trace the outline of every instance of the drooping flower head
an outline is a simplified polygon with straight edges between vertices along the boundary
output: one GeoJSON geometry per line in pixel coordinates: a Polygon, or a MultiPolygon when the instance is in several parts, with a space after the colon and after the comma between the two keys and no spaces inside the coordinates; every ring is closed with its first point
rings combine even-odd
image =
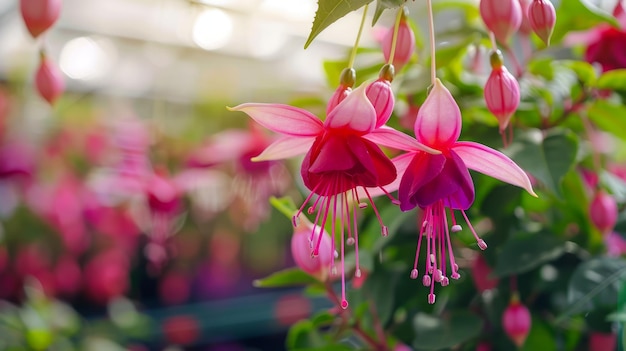
{"type": "Polygon", "coordinates": [[[484,250],[488,245],[478,237],[465,212],[474,201],[474,187],[468,168],[523,188],[534,195],[530,181],[524,171],[504,154],[478,143],[457,141],[460,135],[462,122],[459,108],[451,94],[437,78],[431,91],[418,113],[414,128],[417,145],[425,145],[441,152],[440,154],[428,154],[413,146],[414,140],[407,136],[404,140],[398,136],[392,144],[387,139],[373,138],[378,144],[409,151],[395,158],[394,163],[401,177],[398,192],[400,207],[404,212],[418,207],[423,210],[416,255],[411,277],[415,280],[419,274],[417,267],[423,236],[426,240],[426,269],[422,278],[423,284],[431,289],[428,300],[431,304],[435,302],[434,283],[438,282],[443,286],[448,285],[447,268],[451,270],[451,278],[456,279],[460,277],[452,250],[450,234],[462,230],[461,226],[456,223],[453,210],[459,210],[477,241],[478,246],[484,250]],[[448,228],[448,217],[452,222],[452,227],[448,228]]]}
{"type": "MultiPolygon", "coordinates": [[[[408,12],[407,8],[403,7],[402,13],[397,32],[396,45],[392,64],[399,70],[409,62],[415,51],[415,35],[407,20],[408,12]]],[[[391,55],[392,46],[394,31],[394,26],[388,29],[383,38],[381,43],[385,61],[388,62],[391,55]]]]}
{"type": "Polygon", "coordinates": [[[45,99],[50,105],[53,105],[57,99],[61,96],[65,88],[65,83],[61,72],[57,66],[42,52],[40,54],[40,66],[39,66],[35,76],[35,81],[36,87],[41,97],[45,99]]]}
{"type": "Polygon", "coordinates": [[[546,45],[550,45],[550,39],[552,35],[556,21],[556,15],[555,8],[549,0],[533,0],[527,10],[527,16],[533,30],[546,45]]]}
{"type": "Polygon", "coordinates": [[[521,347],[524,343],[530,331],[532,322],[530,313],[527,307],[520,302],[518,296],[514,295],[511,299],[509,305],[505,310],[502,316],[502,325],[505,332],[517,347],[521,347]]]}
{"type": "MultiPolygon", "coordinates": [[[[494,114],[498,121],[499,125],[499,131],[502,136],[505,147],[511,142],[511,136],[507,139],[504,133],[509,125],[509,121],[519,105],[520,101],[520,90],[518,82],[502,63],[502,56],[499,51],[495,51],[491,55],[490,59],[492,68],[492,71],[485,85],[484,92],[484,96],[487,108],[494,114]]],[[[509,133],[512,134],[512,128],[509,133]]]]}
{"type": "Polygon", "coordinates": [[[499,42],[506,44],[513,33],[515,33],[521,26],[523,14],[521,6],[518,0],[481,0],[479,7],[481,16],[487,28],[494,33],[499,42]]]}
{"type": "MultiPolygon", "coordinates": [[[[376,129],[377,117],[376,111],[366,94],[366,84],[363,84],[348,95],[332,109],[324,122],[308,111],[286,105],[276,104],[246,103],[230,109],[244,112],[266,128],[285,135],[269,146],[258,156],[253,159],[259,161],[286,158],[302,154],[306,154],[302,163],[301,174],[304,184],[312,192],[295,216],[293,222],[297,227],[299,216],[308,202],[314,198],[313,205],[306,210],[310,214],[315,214],[314,228],[311,232],[312,255],[319,255],[322,235],[315,240],[316,227],[324,228],[327,223],[341,223],[341,241],[342,307],[347,308],[348,303],[345,297],[344,244],[343,238],[346,231],[348,235],[346,243],[355,245],[358,258],[358,231],[356,225],[356,207],[368,206],[358,201],[361,191],[370,202],[380,222],[382,235],[386,235],[388,230],[380,218],[367,188],[380,188],[393,182],[397,175],[394,165],[376,144],[369,139],[374,138],[390,141],[396,138],[395,134],[387,132],[390,128],[376,129]]],[[[437,152],[416,142],[413,146],[421,151],[437,152]]],[[[331,235],[335,238],[336,226],[332,225],[331,235]]],[[[360,275],[360,270],[357,262],[356,275],[360,275]]]]}

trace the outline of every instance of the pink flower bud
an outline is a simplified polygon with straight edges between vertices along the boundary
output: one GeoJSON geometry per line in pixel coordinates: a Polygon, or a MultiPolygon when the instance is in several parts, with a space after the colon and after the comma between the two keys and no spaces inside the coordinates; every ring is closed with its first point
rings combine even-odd
{"type": "Polygon", "coordinates": [[[588,350],[599,351],[611,351],[615,350],[617,342],[617,338],[615,334],[611,333],[591,332],[589,336],[589,345],[588,350]]]}
{"type": "Polygon", "coordinates": [[[20,0],[20,11],[26,26],[31,35],[35,38],[48,29],[56,22],[59,17],[62,5],[62,0],[20,0]]]}
{"type": "Polygon", "coordinates": [[[490,277],[492,270],[488,264],[483,256],[479,254],[473,262],[471,269],[473,282],[477,290],[482,293],[484,291],[493,289],[498,286],[499,280],[495,278],[490,277]]]}
{"type": "Polygon", "coordinates": [[[345,68],[342,72],[340,76],[340,84],[332,96],[328,101],[326,111],[327,115],[346,97],[347,97],[352,90],[353,85],[354,86],[356,78],[356,71],[352,68],[345,68]]]}
{"type": "Polygon", "coordinates": [[[596,193],[590,205],[589,212],[592,223],[605,235],[609,234],[612,230],[617,222],[618,212],[617,203],[613,197],[602,190],[596,191],[596,193]]]}
{"type": "Polygon", "coordinates": [[[43,97],[51,106],[63,92],[65,88],[64,80],[61,73],[54,63],[48,60],[46,56],[42,53],[40,65],[36,73],[35,80],[36,87],[41,97],[43,97]]]}
{"type": "Polygon", "coordinates": [[[332,257],[332,242],[328,233],[323,230],[319,249],[319,253],[316,257],[312,254],[320,237],[320,227],[314,226],[307,219],[301,218],[299,224],[295,227],[291,242],[291,250],[293,258],[298,267],[307,273],[321,280],[325,279],[330,268],[332,257]]]}
{"type": "MultiPolygon", "coordinates": [[[[495,64],[486,84],[484,90],[485,101],[488,109],[498,118],[500,134],[504,131],[508,125],[510,119],[515,112],[520,102],[520,90],[518,82],[512,74],[507,70],[505,66],[495,64]]],[[[499,53],[493,53],[497,55],[499,53]]]]}
{"type": "Polygon", "coordinates": [[[503,328],[508,337],[513,341],[516,346],[521,347],[524,343],[529,333],[531,326],[531,316],[529,311],[526,306],[522,305],[516,297],[513,297],[509,305],[504,312],[502,318],[502,322],[503,328]]]}
{"type": "Polygon", "coordinates": [[[519,30],[522,33],[526,35],[530,34],[532,32],[532,28],[529,21],[527,14],[528,12],[528,8],[533,0],[519,0],[522,12],[522,21],[519,30]]]}
{"type": "MultiPolygon", "coordinates": [[[[405,14],[400,21],[397,34],[395,51],[392,63],[399,71],[405,64],[409,62],[415,50],[415,36],[413,30],[407,22],[405,14]]],[[[394,31],[394,27],[391,27],[384,36],[382,42],[382,47],[385,61],[388,62],[391,55],[391,50],[394,31]]]]}
{"type": "Polygon", "coordinates": [[[527,16],[533,30],[546,45],[550,45],[550,38],[553,32],[556,20],[556,15],[554,7],[549,0],[533,0],[533,1],[528,8],[527,16]]]}
{"type": "Polygon", "coordinates": [[[502,43],[506,43],[512,34],[519,29],[522,21],[522,10],[518,0],[481,0],[479,8],[481,16],[487,28],[494,33],[497,39],[502,43]]]}
{"type": "Polygon", "coordinates": [[[376,111],[376,128],[383,126],[390,118],[393,110],[395,101],[393,91],[392,91],[390,82],[384,79],[380,78],[379,79],[370,84],[366,89],[366,95],[376,111]]]}

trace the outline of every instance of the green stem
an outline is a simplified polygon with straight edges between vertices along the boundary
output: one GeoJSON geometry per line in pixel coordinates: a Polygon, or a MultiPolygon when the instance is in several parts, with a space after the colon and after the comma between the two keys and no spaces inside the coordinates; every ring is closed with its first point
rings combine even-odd
{"type": "Polygon", "coordinates": [[[353,47],[350,56],[348,64],[348,68],[353,68],[354,63],[356,56],[356,52],[358,48],[364,25],[369,4],[364,5],[364,9],[362,17],[357,35],[354,46],[353,47]]]}
{"type": "Polygon", "coordinates": [[[391,65],[392,64],[395,57],[395,53],[396,49],[398,32],[399,31],[399,27],[404,11],[404,6],[401,6],[398,10],[395,21],[394,25],[394,29],[392,38],[391,49],[390,55],[387,63],[391,65]]]}
{"type": "Polygon", "coordinates": [[[286,216],[290,221],[297,211],[297,209],[293,201],[290,197],[277,198],[272,195],[269,200],[273,207],[286,216]]]}

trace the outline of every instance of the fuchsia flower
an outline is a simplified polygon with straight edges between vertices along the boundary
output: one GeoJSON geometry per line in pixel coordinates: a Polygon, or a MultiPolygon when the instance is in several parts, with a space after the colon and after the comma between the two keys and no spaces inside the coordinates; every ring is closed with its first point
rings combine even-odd
{"type": "Polygon", "coordinates": [[[453,210],[459,210],[475,237],[480,248],[484,250],[488,246],[475,232],[464,211],[470,207],[474,200],[474,186],[468,170],[469,168],[522,188],[535,196],[529,179],[525,172],[504,154],[478,143],[458,141],[462,125],[461,113],[453,97],[441,82],[437,79],[430,93],[418,113],[414,127],[417,143],[411,138],[377,138],[383,133],[377,133],[370,139],[382,145],[408,151],[406,154],[396,157],[394,163],[401,177],[398,192],[401,210],[407,211],[419,206],[423,211],[423,220],[419,236],[414,266],[410,276],[415,280],[418,276],[417,267],[422,237],[426,237],[426,268],[422,281],[425,286],[430,286],[429,303],[435,303],[434,286],[433,280],[444,286],[448,285],[446,254],[448,253],[453,280],[460,277],[451,247],[450,232],[461,231],[461,226],[456,224],[453,210]],[[430,154],[414,146],[423,144],[441,152],[440,154],[430,154]],[[450,209],[450,215],[453,225],[449,230],[446,208],[450,209]]]}
{"type": "Polygon", "coordinates": [[[322,231],[320,227],[314,227],[312,223],[305,218],[299,222],[294,229],[294,233],[291,240],[291,250],[292,256],[296,264],[305,272],[313,276],[322,281],[324,281],[328,275],[332,257],[332,248],[331,237],[326,231],[322,231]],[[314,234],[313,241],[316,242],[321,234],[321,237],[320,251],[318,256],[311,256],[311,242],[310,238],[312,231],[314,234]]]}
{"type": "Polygon", "coordinates": [[[589,207],[589,213],[591,221],[598,230],[600,230],[603,235],[608,235],[613,229],[617,221],[618,215],[618,207],[615,199],[609,194],[602,190],[598,190],[594,195],[593,199],[589,207]]]}
{"type": "Polygon", "coordinates": [[[550,38],[552,35],[556,21],[556,15],[555,8],[549,0],[533,0],[527,10],[527,16],[533,30],[546,45],[550,45],[550,38]]]}
{"type": "MultiPolygon", "coordinates": [[[[399,25],[397,35],[395,52],[392,64],[399,70],[406,64],[409,62],[415,50],[415,35],[407,20],[408,11],[405,6],[399,25]]],[[[388,29],[383,38],[381,43],[385,61],[388,62],[391,55],[392,44],[394,32],[394,26],[388,29]]]]}
{"type": "Polygon", "coordinates": [[[499,50],[492,53],[490,58],[492,71],[485,85],[484,92],[484,96],[487,108],[496,116],[499,124],[499,131],[503,138],[505,147],[512,140],[506,140],[504,132],[507,127],[512,116],[515,112],[520,102],[520,88],[516,79],[507,69],[503,64],[502,60],[502,56],[499,50]]]}
{"type": "MultiPolygon", "coordinates": [[[[391,143],[405,135],[390,128],[382,128],[376,129],[377,115],[376,111],[366,94],[365,83],[345,97],[336,107],[331,110],[324,122],[308,111],[286,105],[276,104],[248,103],[237,106],[230,110],[244,112],[260,124],[269,129],[285,135],[266,148],[255,160],[260,161],[286,158],[302,154],[306,154],[301,167],[301,175],[305,185],[311,193],[293,219],[294,226],[298,226],[298,218],[304,207],[313,197],[317,197],[307,212],[311,214],[317,212],[313,228],[320,227],[324,228],[329,218],[332,223],[341,223],[341,245],[342,307],[347,309],[348,303],[345,298],[344,244],[343,238],[346,227],[348,234],[347,244],[355,244],[358,258],[358,233],[356,225],[356,206],[365,207],[366,203],[359,203],[358,191],[362,191],[369,200],[380,223],[382,235],[388,234],[388,229],[382,222],[367,188],[380,188],[393,182],[397,176],[394,165],[371,138],[386,140],[391,143]]],[[[314,243],[315,229],[310,234],[313,256],[319,255],[322,235],[314,243]]],[[[414,141],[412,148],[425,152],[437,152],[414,141]]],[[[332,235],[334,239],[336,225],[332,225],[332,235]]],[[[357,262],[356,275],[360,275],[360,270],[357,262]]]]}
{"type": "Polygon", "coordinates": [[[521,347],[524,343],[530,331],[532,322],[530,313],[527,307],[520,302],[518,297],[514,295],[511,300],[509,305],[505,310],[502,316],[502,325],[505,332],[517,347],[521,347]]]}
{"type": "Polygon", "coordinates": [[[28,30],[33,37],[36,38],[51,27],[58,20],[62,6],[62,0],[20,0],[20,11],[23,19],[28,30]]]}
{"type": "Polygon", "coordinates": [[[61,96],[65,88],[65,83],[61,72],[55,64],[42,53],[40,64],[35,76],[35,81],[36,87],[41,97],[42,97],[51,105],[53,105],[57,99],[61,96]]]}
{"type": "Polygon", "coordinates": [[[517,31],[521,26],[523,14],[521,6],[518,0],[481,0],[479,7],[481,16],[487,28],[494,33],[499,42],[506,44],[511,35],[517,31]]]}

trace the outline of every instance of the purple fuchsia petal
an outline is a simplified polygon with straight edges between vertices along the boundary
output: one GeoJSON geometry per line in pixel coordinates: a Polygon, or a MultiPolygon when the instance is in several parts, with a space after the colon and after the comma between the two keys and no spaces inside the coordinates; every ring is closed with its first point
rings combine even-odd
{"type": "Polygon", "coordinates": [[[467,168],[461,159],[455,154],[452,151],[449,156],[445,158],[445,162],[442,170],[430,181],[424,184],[417,190],[413,196],[413,200],[422,208],[432,205],[438,201],[443,200],[446,205],[454,209],[466,209],[470,207],[474,199],[474,190],[473,183],[467,168]]]}
{"type": "Polygon", "coordinates": [[[417,192],[425,185],[437,177],[442,171],[446,162],[446,158],[442,155],[432,155],[418,151],[414,155],[402,177],[399,187],[398,193],[401,211],[408,211],[421,204],[416,197],[417,192]]]}
{"type": "Polygon", "coordinates": [[[328,116],[324,124],[327,129],[335,129],[350,130],[362,134],[368,133],[374,129],[376,124],[376,111],[367,97],[365,91],[365,84],[363,84],[356,89],[342,100],[331,112],[328,116]]]}
{"type": "Polygon", "coordinates": [[[537,196],[533,190],[531,183],[526,173],[514,162],[509,158],[500,152],[478,143],[472,142],[458,142],[453,146],[452,150],[458,154],[468,168],[524,189],[532,195],[537,196]]]}
{"type": "Polygon", "coordinates": [[[414,129],[417,141],[430,147],[441,150],[452,146],[457,141],[461,131],[462,126],[461,113],[457,104],[448,89],[443,85],[439,79],[436,79],[434,85],[424,103],[421,107],[419,111],[415,122],[414,129]]]}
{"type": "Polygon", "coordinates": [[[278,104],[256,103],[246,103],[228,109],[231,111],[241,111],[249,115],[250,117],[263,126],[275,132],[293,136],[315,136],[319,134],[323,131],[323,124],[315,115],[305,110],[288,105],[278,104]]]}

